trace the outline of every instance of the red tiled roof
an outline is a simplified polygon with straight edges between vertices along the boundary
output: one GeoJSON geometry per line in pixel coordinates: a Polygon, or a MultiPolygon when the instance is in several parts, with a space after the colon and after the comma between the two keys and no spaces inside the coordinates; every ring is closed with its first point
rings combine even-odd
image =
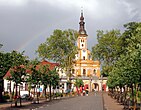
{"type": "MultiPolygon", "coordinates": [[[[40,62],[39,65],[38,64],[36,69],[38,70],[40,65],[49,65],[49,69],[52,70],[57,66],[59,66],[59,64],[57,63],[47,62],[49,61],[44,60],[40,62]]],[[[10,72],[12,69],[11,67],[5,75],[4,78],[10,77],[11,76],[10,72]]],[[[27,69],[26,72],[28,73],[32,73],[30,72],[32,71],[27,69]]],[[[23,65],[21,65],[19,66],[24,68],[26,66],[23,65]]]]}

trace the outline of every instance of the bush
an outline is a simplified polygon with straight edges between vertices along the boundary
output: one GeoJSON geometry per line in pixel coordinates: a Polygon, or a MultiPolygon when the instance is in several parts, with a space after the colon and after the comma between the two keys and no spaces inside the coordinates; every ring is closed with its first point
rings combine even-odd
{"type": "Polygon", "coordinates": [[[63,94],[59,92],[57,92],[56,94],[55,92],[55,97],[63,97],[63,94]]]}

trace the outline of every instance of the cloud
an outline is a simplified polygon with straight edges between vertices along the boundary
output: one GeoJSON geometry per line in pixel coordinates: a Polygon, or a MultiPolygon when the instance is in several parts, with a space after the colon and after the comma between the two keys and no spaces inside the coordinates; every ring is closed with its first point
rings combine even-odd
{"type": "Polygon", "coordinates": [[[27,55],[31,58],[35,57],[34,53],[40,43],[45,42],[45,39],[51,35],[54,29],[73,29],[78,30],[79,26],[79,19],[80,15],[81,7],[83,7],[84,15],[86,24],[86,28],[88,35],[88,46],[90,50],[92,46],[96,44],[97,40],[96,33],[97,30],[102,30],[121,29],[123,28],[123,24],[127,23],[131,21],[140,21],[141,16],[140,12],[141,10],[141,6],[140,8],[141,1],[139,0],[133,0],[135,1],[129,0],[0,0],[0,40],[3,45],[5,45],[1,48],[5,51],[17,50],[21,51],[25,50],[26,54],[27,55]]]}
{"type": "Polygon", "coordinates": [[[22,6],[27,4],[28,0],[0,0],[0,5],[9,6],[22,6]]]}

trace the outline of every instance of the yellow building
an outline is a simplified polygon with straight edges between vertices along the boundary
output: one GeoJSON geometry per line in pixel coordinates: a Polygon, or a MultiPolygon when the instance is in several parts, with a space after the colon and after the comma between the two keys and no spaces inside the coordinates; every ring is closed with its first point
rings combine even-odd
{"type": "Polygon", "coordinates": [[[101,90],[102,86],[101,80],[102,82],[100,75],[101,77],[100,72],[100,62],[98,61],[93,61],[92,59],[90,50],[88,50],[87,45],[87,37],[88,37],[87,33],[85,29],[85,24],[83,14],[83,12],[81,12],[80,20],[79,25],[80,25],[79,30],[79,35],[77,41],[78,50],[78,54],[76,54],[75,58],[75,62],[72,73],[75,77],[78,77],[82,79],[84,83],[85,86],[86,84],[91,92],[93,88],[94,89],[101,90]]]}
{"type": "Polygon", "coordinates": [[[63,90],[64,92],[70,89],[75,91],[76,89],[74,85],[76,77],[77,78],[79,78],[83,80],[85,88],[88,88],[90,92],[91,91],[94,90],[101,91],[103,89],[104,91],[108,90],[107,85],[106,87],[107,78],[102,76],[100,73],[100,62],[98,61],[93,61],[92,59],[90,50],[88,50],[87,45],[87,37],[88,37],[87,33],[85,29],[85,24],[83,14],[83,12],[81,12],[80,20],[79,25],[80,25],[79,30],[79,35],[77,40],[78,52],[75,56],[75,61],[71,72],[72,76],[70,77],[68,77],[66,72],[61,70],[59,72],[60,80],[60,84],[63,85],[63,90]],[[72,83],[70,88],[70,83],[68,83],[68,80],[72,80],[71,81],[72,83]]]}

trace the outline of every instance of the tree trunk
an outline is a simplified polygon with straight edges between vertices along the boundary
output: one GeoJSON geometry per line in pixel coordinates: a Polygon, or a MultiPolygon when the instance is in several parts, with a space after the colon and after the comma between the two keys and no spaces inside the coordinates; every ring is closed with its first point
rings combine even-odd
{"type": "Polygon", "coordinates": [[[0,103],[3,102],[2,94],[3,90],[3,79],[4,78],[0,77],[0,103]]]}
{"type": "Polygon", "coordinates": [[[51,83],[50,81],[49,87],[50,99],[49,99],[51,102],[51,83]]]}
{"type": "MultiPolygon", "coordinates": [[[[14,95],[15,85],[14,83],[13,91],[11,95],[11,97],[12,99],[14,95]]],[[[12,108],[12,103],[13,99],[11,102],[11,106],[12,108]]]]}
{"type": "Polygon", "coordinates": [[[22,106],[21,98],[20,91],[20,84],[19,86],[19,96],[20,102],[20,106],[22,106]]]}
{"type": "Polygon", "coordinates": [[[10,101],[12,101],[12,97],[11,88],[11,79],[10,81],[10,101]]]}
{"type": "Polygon", "coordinates": [[[44,89],[45,95],[46,101],[47,99],[46,90],[46,86],[44,89]]]}
{"type": "Polygon", "coordinates": [[[131,86],[131,90],[132,100],[132,105],[134,105],[134,88],[135,87],[131,86]]]}
{"type": "Polygon", "coordinates": [[[139,85],[135,84],[135,88],[134,86],[136,93],[134,99],[134,110],[136,110],[137,98],[138,90],[138,86],[139,85]]]}
{"type": "Polygon", "coordinates": [[[17,90],[17,84],[16,82],[16,86],[15,97],[15,107],[17,107],[17,95],[18,97],[17,90]]]}
{"type": "Polygon", "coordinates": [[[38,90],[37,92],[38,87],[36,87],[36,89],[37,101],[39,104],[38,94],[38,90]]]}

